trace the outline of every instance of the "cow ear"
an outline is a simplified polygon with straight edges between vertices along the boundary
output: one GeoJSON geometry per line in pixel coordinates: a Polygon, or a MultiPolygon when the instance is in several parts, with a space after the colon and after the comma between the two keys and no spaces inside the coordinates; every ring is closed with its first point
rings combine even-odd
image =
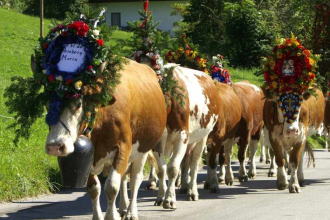
{"type": "Polygon", "coordinates": [[[311,96],[311,93],[309,92],[305,92],[303,95],[303,99],[306,100],[311,96]]]}
{"type": "Polygon", "coordinates": [[[116,101],[116,99],[113,95],[111,100],[110,100],[108,104],[111,105],[115,103],[116,101]]]}
{"type": "Polygon", "coordinates": [[[31,69],[34,74],[36,74],[37,70],[36,60],[34,55],[32,53],[31,58],[31,69]]]}

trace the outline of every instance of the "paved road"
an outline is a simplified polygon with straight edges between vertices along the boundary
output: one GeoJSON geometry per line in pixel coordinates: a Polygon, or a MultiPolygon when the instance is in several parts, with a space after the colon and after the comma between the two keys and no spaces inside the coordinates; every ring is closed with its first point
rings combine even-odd
{"type": "MultiPolygon", "coordinates": [[[[232,187],[221,185],[221,189],[218,194],[214,194],[202,189],[202,185],[205,178],[205,170],[202,169],[198,177],[199,183],[200,201],[192,202],[185,201],[185,195],[178,194],[178,198],[177,210],[173,211],[164,210],[160,207],[153,206],[153,200],[156,194],[155,191],[140,190],[139,201],[139,212],[141,220],[162,219],[187,219],[191,220],[218,219],[254,219],[266,220],[269,219],[299,219],[317,220],[330,219],[330,153],[326,152],[316,152],[316,168],[309,168],[305,169],[305,186],[300,194],[290,194],[287,190],[281,191],[275,190],[275,178],[267,178],[267,166],[262,164],[258,164],[258,177],[254,180],[240,184],[237,180],[232,187]]],[[[90,202],[88,197],[82,189],[77,191],[64,191],[58,194],[41,197],[24,201],[19,201],[7,204],[0,204],[0,219],[77,219],[91,219],[91,211],[90,202]]],[[[102,209],[106,210],[106,203],[104,195],[102,195],[102,209]]],[[[238,166],[234,163],[234,169],[237,173],[238,166]]]]}

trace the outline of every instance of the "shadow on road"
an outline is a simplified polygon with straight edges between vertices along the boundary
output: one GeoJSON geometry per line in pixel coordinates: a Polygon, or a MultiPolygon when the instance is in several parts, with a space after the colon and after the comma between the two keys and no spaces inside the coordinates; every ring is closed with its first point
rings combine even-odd
{"type": "MultiPolygon", "coordinates": [[[[86,215],[90,215],[92,211],[91,208],[91,203],[88,195],[84,193],[86,189],[82,189],[78,190],[65,190],[58,193],[63,195],[77,193],[81,196],[72,201],[56,202],[52,202],[51,199],[42,201],[42,200],[23,202],[14,202],[19,205],[31,204],[33,207],[24,209],[14,213],[7,213],[7,217],[0,217],[0,219],[62,219],[68,216],[73,216],[71,217],[86,215]]],[[[247,182],[240,183],[235,181],[234,186],[228,187],[230,186],[220,185],[218,193],[211,193],[207,190],[199,189],[200,198],[201,200],[220,199],[233,199],[238,196],[244,194],[274,194],[276,190],[276,181],[273,177],[269,179],[261,180],[251,180],[247,182]]],[[[149,190],[146,189],[146,181],[140,187],[138,203],[145,203],[144,207],[148,206],[152,207],[146,202],[153,202],[157,195],[157,191],[149,190]]],[[[319,184],[317,185],[330,184],[330,179],[305,179],[305,186],[319,184]]],[[[102,210],[106,211],[106,200],[102,186],[101,202],[102,210]]],[[[180,194],[178,189],[177,192],[177,201],[186,201],[187,198],[185,194],[180,194]]],[[[205,172],[198,175],[198,183],[201,185],[206,178],[205,172]]],[[[156,211],[169,212],[165,210],[160,207],[156,210],[148,210],[151,211],[156,211]]],[[[236,170],[237,168],[234,164],[233,169],[236,170]]]]}

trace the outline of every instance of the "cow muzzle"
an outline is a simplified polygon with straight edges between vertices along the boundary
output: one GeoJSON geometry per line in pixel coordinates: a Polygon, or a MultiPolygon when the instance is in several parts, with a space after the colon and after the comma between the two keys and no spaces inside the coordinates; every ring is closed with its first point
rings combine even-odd
{"type": "Polygon", "coordinates": [[[290,127],[286,129],[284,133],[285,136],[288,137],[297,137],[299,134],[299,129],[295,127],[290,127]]]}
{"type": "Polygon", "coordinates": [[[67,149],[64,143],[62,142],[54,142],[56,143],[47,144],[46,147],[46,153],[53,156],[66,156],[70,153],[67,150],[67,149]]]}

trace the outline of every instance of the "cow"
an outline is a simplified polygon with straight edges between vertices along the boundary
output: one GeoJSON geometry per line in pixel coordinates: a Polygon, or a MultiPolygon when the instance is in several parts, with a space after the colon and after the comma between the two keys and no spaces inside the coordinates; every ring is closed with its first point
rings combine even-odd
{"type": "MultiPolygon", "coordinates": [[[[166,189],[165,179],[164,175],[158,175],[160,184],[157,199],[154,205],[162,205],[166,209],[176,209],[176,204],[175,183],[180,170],[180,165],[185,154],[189,152],[190,156],[190,178],[191,180],[187,186],[187,191],[188,199],[195,201],[199,199],[199,195],[197,189],[197,180],[198,164],[209,134],[213,129],[218,120],[219,114],[219,93],[215,83],[208,75],[200,71],[182,67],[171,63],[165,65],[165,69],[173,67],[173,75],[179,88],[179,92],[183,95],[183,103],[170,96],[169,112],[167,118],[167,139],[165,145],[162,145],[166,156],[171,157],[167,165],[168,187],[166,189]]],[[[158,161],[162,161],[159,165],[159,172],[162,174],[166,166],[164,167],[165,159],[155,153],[158,161]]]]}
{"type": "MultiPolygon", "coordinates": [[[[250,149],[250,155],[254,155],[258,145],[263,125],[263,114],[264,96],[262,91],[259,87],[247,82],[239,82],[232,85],[233,94],[227,98],[221,91],[222,103],[224,110],[223,121],[219,120],[218,126],[214,131],[210,137],[211,143],[208,150],[208,177],[203,188],[208,188],[213,192],[218,191],[218,179],[216,173],[216,154],[219,153],[220,173],[220,181],[224,179],[227,185],[233,185],[233,173],[231,167],[231,156],[233,144],[237,142],[239,147],[238,158],[240,163],[239,174],[239,181],[247,181],[248,177],[245,167],[245,156],[248,145],[250,149]],[[224,164],[226,165],[226,169],[224,170],[224,164]]],[[[250,169],[248,174],[252,179],[256,174],[255,160],[251,159],[250,169]]],[[[224,87],[224,84],[218,84],[218,87],[224,87]]]]}
{"type": "MultiPolygon", "coordinates": [[[[101,190],[101,186],[97,175],[101,173],[104,166],[109,166],[110,170],[105,183],[105,189],[108,205],[104,219],[121,219],[116,207],[116,198],[119,192],[120,187],[124,188],[127,181],[127,173],[130,174],[131,197],[130,204],[128,204],[128,198],[123,196],[120,206],[120,211],[127,211],[125,218],[132,219],[138,219],[137,202],[137,195],[139,187],[143,179],[143,169],[149,150],[161,153],[157,143],[161,142],[162,138],[166,132],[165,128],[167,119],[165,100],[157,78],[155,72],[148,66],[130,60],[125,63],[120,71],[120,82],[113,91],[113,102],[108,105],[101,108],[97,112],[95,125],[90,138],[94,148],[94,158],[87,184],[87,190],[92,200],[93,214],[93,219],[103,219],[103,216],[99,200],[101,190]]],[[[73,152],[74,148],[73,144],[79,136],[79,129],[83,113],[83,99],[79,99],[71,102],[68,106],[64,108],[60,116],[60,122],[50,127],[46,143],[46,152],[51,155],[58,156],[65,156],[73,152]]]]}
{"type": "Polygon", "coordinates": [[[325,149],[329,151],[330,152],[329,146],[330,144],[330,99],[328,95],[326,99],[326,100],[324,116],[324,124],[325,130],[326,144],[325,149]]]}
{"type": "Polygon", "coordinates": [[[307,136],[317,133],[320,134],[323,132],[323,126],[325,102],[323,94],[319,89],[315,89],[315,94],[306,93],[302,94],[294,93],[288,93],[272,98],[268,98],[265,103],[264,112],[264,117],[265,127],[269,133],[269,140],[275,155],[275,158],[277,166],[277,188],[282,191],[288,187],[290,193],[298,193],[301,191],[300,187],[303,183],[304,179],[303,170],[303,159],[307,136]],[[289,153],[289,166],[291,170],[291,177],[288,185],[287,176],[285,169],[285,152],[289,153]],[[284,115],[292,114],[294,111],[294,117],[290,120],[284,115]],[[301,101],[294,101],[298,99],[301,101]],[[294,102],[295,106],[291,103],[294,102]]]}

